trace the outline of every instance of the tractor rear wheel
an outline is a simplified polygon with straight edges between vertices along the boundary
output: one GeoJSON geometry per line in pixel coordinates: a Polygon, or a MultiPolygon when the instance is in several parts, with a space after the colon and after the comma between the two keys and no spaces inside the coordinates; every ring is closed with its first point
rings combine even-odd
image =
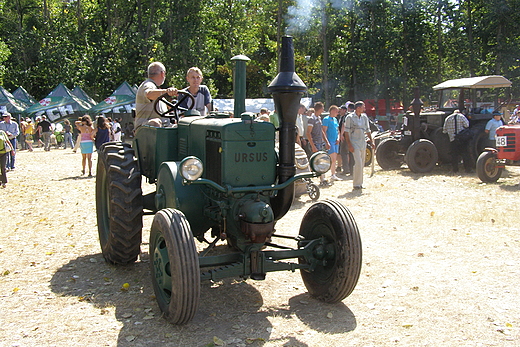
{"type": "Polygon", "coordinates": [[[485,133],[485,123],[479,123],[471,128],[473,135],[472,139],[469,141],[468,146],[469,154],[472,166],[474,168],[477,160],[486,147],[488,147],[488,134],[485,133]]]}
{"type": "Polygon", "coordinates": [[[157,302],[166,319],[173,324],[184,324],[193,318],[199,306],[200,288],[200,273],[198,255],[189,223],[183,213],[177,210],[169,208],[158,211],[153,220],[150,233],[149,252],[153,286],[157,302]]]}
{"type": "Polygon", "coordinates": [[[400,145],[398,140],[394,138],[387,138],[380,143],[377,147],[376,154],[377,163],[383,170],[387,170],[396,169],[400,168],[403,162],[404,156],[400,151],[400,145]]]}
{"type": "Polygon", "coordinates": [[[116,264],[127,264],[135,261],[140,253],[140,248],[142,233],[142,225],[143,205],[141,185],[141,177],[133,151],[130,145],[125,143],[107,143],[98,150],[98,160],[96,178],[96,203],[98,232],[103,256],[108,262],[116,264]]]}
{"type": "Polygon", "coordinates": [[[426,139],[420,139],[413,142],[408,149],[406,155],[406,161],[409,168],[412,172],[417,173],[423,173],[432,171],[436,164],[438,160],[438,153],[436,148],[434,144],[430,141],[426,139]]]}
{"type": "Polygon", "coordinates": [[[451,163],[450,143],[448,134],[443,132],[443,128],[439,127],[432,132],[431,139],[437,149],[439,160],[439,162],[443,164],[446,163],[451,163]]]}
{"type": "MultiPolygon", "coordinates": [[[[314,203],[307,211],[302,220],[299,234],[306,240],[324,239],[325,244],[319,246],[314,250],[314,254],[319,260],[313,269],[301,269],[301,275],[305,285],[311,296],[328,303],[336,303],[350,295],[357,283],[360,275],[362,260],[362,252],[361,241],[357,225],[350,211],[337,201],[326,200],[326,201],[314,203]]],[[[307,263],[304,258],[300,258],[298,263],[303,264],[307,263]]]]}
{"type": "Polygon", "coordinates": [[[477,160],[476,167],[477,174],[479,178],[482,182],[486,182],[490,183],[493,182],[497,182],[501,176],[503,168],[497,166],[497,156],[495,152],[490,151],[486,151],[481,153],[477,160]]]}

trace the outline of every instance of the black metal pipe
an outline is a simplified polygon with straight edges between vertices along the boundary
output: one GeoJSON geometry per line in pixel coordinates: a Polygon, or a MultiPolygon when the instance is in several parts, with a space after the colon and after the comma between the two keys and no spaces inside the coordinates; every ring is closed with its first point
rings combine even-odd
{"type": "MultiPolygon", "coordinates": [[[[296,124],[297,113],[301,98],[307,87],[295,72],[294,55],[294,51],[292,37],[285,35],[282,39],[282,46],[280,58],[280,72],[271,83],[268,88],[273,95],[276,110],[280,121],[279,152],[278,182],[283,183],[295,175],[296,171],[294,146],[295,142],[296,124]]],[[[274,214],[275,221],[282,218],[290,208],[294,195],[294,183],[279,191],[275,198],[271,199],[271,204],[274,214]]]]}

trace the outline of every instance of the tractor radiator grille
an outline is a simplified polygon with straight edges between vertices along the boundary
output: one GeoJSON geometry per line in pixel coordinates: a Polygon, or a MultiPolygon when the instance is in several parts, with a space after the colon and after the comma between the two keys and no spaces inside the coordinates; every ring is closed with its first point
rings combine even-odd
{"type": "Polygon", "coordinates": [[[499,147],[499,151],[504,152],[515,152],[516,150],[516,133],[512,132],[513,133],[504,133],[500,135],[503,136],[507,136],[507,146],[503,147],[499,147]]]}
{"type": "Polygon", "coordinates": [[[179,158],[183,158],[183,157],[187,156],[187,139],[185,138],[179,138],[179,158]]]}
{"type": "Polygon", "coordinates": [[[220,132],[208,131],[206,138],[206,160],[205,177],[219,184],[223,183],[221,175],[222,173],[221,144],[220,132]]]}

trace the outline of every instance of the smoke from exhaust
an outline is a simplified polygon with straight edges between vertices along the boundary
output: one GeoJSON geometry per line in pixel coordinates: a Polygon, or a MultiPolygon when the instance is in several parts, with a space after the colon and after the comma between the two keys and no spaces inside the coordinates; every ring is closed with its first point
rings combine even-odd
{"type": "Polygon", "coordinates": [[[286,34],[302,33],[308,30],[313,20],[313,16],[317,15],[321,16],[321,12],[326,5],[329,4],[334,8],[338,9],[345,8],[353,8],[353,0],[297,0],[295,6],[289,7],[286,19],[288,25],[286,29],[286,34]]]}

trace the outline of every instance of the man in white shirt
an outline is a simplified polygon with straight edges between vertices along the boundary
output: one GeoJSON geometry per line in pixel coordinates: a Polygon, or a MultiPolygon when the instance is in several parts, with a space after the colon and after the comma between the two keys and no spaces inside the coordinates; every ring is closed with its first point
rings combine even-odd
{"type": "Polygon", "coordinates": [[[166,70],[163,64],[159,62],[153,62],[148,67],[147,73],[148,77],[139,87],[136,96],[136,106],[135,129],[136,129],[142,125],[146,124],[158,127],[161,127],[162,121],[154,110],[154,102],[157,98],[166,93],[171,96],[177,96],[177,89],[172,87],[165,89],[158,88],[165,82],[166,70]]]}
{"type": "Polygon", "coordinates": [[[363,101],[359,101],[355,103],[355,109],[353,113],[349,114],[345,120],[344,129],[344,137],[346,141],[350,152],[352,152],[354,157],[353,178],[353,186],[354,190],[363,189],[362,182],[363,184],[363,170],[365,162],[366,148],[367,143],[366,142],[365,135],[369,137],[370,144],[374,149],[374,144],[370,131],[369,120],[365,113],[365,105],[363,101]]]}
{"type": "Polygon", "coordinates": [[[112,129],[113,137],[115,142],[121,142],[122,136],[122,132],[121,123],[120,125],[121,118],[115,118],[115,119],[112,125],[112,129]]]}

